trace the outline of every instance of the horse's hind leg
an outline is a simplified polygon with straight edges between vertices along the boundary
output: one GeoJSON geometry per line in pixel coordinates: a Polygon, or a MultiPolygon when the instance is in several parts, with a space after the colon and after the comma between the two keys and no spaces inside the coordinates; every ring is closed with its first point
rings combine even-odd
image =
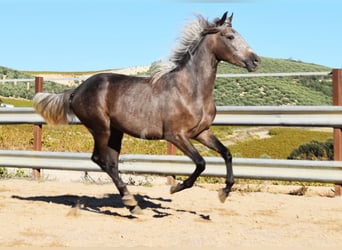
{"type": "Polygon", "coordinates": [[[107,172],[110,175],[119,191],[122,198],[124,204],[129,207],[132,208],[137,206],[137,202],[134,197],[135,196],[131,195],[127,188],[127,184],[123,182],[119,175],[118,164],[119,166],[119,156],[121,149],[121,145],[123,136],[123,132],[113,129],[112,128],[110,138],[108,144],[108,149],[110,152],[111,158],[113,159],[114,163],[113,167],[111,168],[109,173],[107,172]]]}
{"type": "Polygon", "coordinates": [[[97,131],[91,130],[95,141],[94,150],[92,157],[92,160],[96,163],[111,177],[119,192],[122,198],[124,205],[128,207],[132,212],[138,210],[137,202],[127,189],[127,185],[122,180],[119,176],[118,166],[118,162],[119,154],[121,149],[121,145],[123,134],[122,132],[115,130],[110,131],[108,130],[99,130],[97,131]]]}
{"type": "Polygon", "coordinates": [[[224,202],[228,196],[234,183],[234,179],[232,165],[232,156],[228,148],[225,147],[217,138],[212,132],[211,130],[206,130],[203,132],[195,138],[197,140],[209,148],[221,154],[221,155],[225,161],[226,167],[226,187],[220,190],[219,191],[219,198],[221,202],[224,202]]]}

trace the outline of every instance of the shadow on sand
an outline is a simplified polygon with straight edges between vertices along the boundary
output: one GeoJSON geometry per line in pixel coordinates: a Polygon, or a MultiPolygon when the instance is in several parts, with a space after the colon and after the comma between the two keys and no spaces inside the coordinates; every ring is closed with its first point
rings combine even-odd
{"type": "MultiPolygon", "coordinates": [[[[131,219],[139,218],[139,215],[132,214],[128,215],[123,215],[117,212],[111,210],[108,208],[124,208],[124,205],[119,194],[108,194],[101,198],[88,196],[69,195],[47,196],[34,196],[24,197],[16,195],[13,195],[12,198],[15,199],[27,201],[33,201],[50,203],[63,205],[68,206],[72,208],[77,208],[85,211],[97,213],[131,219]]],[[[164,205],[161,203],[169,203],[173,201],[170,199],[165,199],[160,197],[156,198],[151,197],[146,195],[140,195],[138,193],[135,197],[138,202],[141,209],[149,209],[154,212],[153,217],[156,218],[161,218],[172,215],[175,213],[187,213],[192,214],[198,216],[202,219],[207,220],[211,220],[209,215],[198,214],[194,211],[185,210],[179,209],[175,209],[164,205]]]]}

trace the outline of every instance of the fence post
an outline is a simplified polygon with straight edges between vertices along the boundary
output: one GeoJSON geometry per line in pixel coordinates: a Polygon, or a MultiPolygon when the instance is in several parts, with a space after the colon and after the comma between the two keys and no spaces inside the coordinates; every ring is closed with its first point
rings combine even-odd
{"type": "MultiPolygon", "coordinates": [[[[34,124],[34,129],[33,133],[34,137],[33,144],[33,150],[40,151],[41,151],[42,147],[42,124],[34,124]]],[[[43,90],[43,81],[44,83],[43,77],[35,77],[35,93],[42,92],[43,90]]],[[[32,169],[32,174],[35,179],[39,179],[41,176],[41,170],[39,169],[32,169]]]]}
{"type": "Polygon", "coordinates": [[[176,155],[176,149],[177,149],[172,143],[168,142],[167,143],[167,154],[170,155],[176,155]]]}
{"type": "MultiPolygon", "coordinates": [[[[167,143],[167,154],[170,155],[176,155],[176,151],[177,149],[172,143],[168,142],[167,143]]],[[[167,176],[167,179],[166,184],[169,185],[175,185],[176,181],[176,176],[174,175],[170,176],[167,176]]]]}
{"type": "MultiPolygon", "coordinates": [[[[332,73],[333,83],[333,105],[336,106],[342,106],[342,69],[333,69],[332,73]]],[[[334,128],[334,160],[338,161],[342,161],[342,128],[334,128]]],[[[335,195],[337,196],[341,196],[342,194],[342,185],[340,184],[335,184],[335,195]]]]}

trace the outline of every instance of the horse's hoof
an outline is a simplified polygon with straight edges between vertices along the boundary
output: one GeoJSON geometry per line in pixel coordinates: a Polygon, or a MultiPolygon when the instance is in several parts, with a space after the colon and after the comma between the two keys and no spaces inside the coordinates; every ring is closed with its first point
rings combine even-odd
{"type": "Polygon", "coordinates": [[[172,194],[178,192],[182,190],[182,187],[180,183],[177,184],[172,186],[171,185],[170,192],[172,194]]]}
{"type": "Polygon", "coordinates": [[[218,194],[219,200],[222,202],[220,203],[224,203],[229,194],[230,193],[225,191],[227,190],[223,189],[219,189],[221,190],[218,190],[218,194]]]}
{"type": "Polygon", "coordinates": [[[129,194],[125,195],[122,198],[122,200],[125,206],[132,207],[136,207],[137,205],[138,204],[133,195],[129,194]]]}
{"type": "Polygon", "coordinates": [[[143,214],[143,210],[137,205],[133,207],[130,209],[131,214],[134,215],[142,215],[143,214]]]}

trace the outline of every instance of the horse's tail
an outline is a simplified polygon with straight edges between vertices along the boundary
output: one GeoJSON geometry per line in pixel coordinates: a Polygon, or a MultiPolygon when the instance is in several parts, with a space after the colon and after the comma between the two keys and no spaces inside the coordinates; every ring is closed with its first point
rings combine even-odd
{"type": "Polygon", "coordinates": [[[68,117],[75,116],[70,108],[70,97],[73,91],[74,90],[70,90],[63,93],[58,94],[42,93],[38,93],[34,96],[33,101],[33,105],[37,113],[41,115],[45,120],[49,124],[55,125],[68,124],[68,117]]]}

